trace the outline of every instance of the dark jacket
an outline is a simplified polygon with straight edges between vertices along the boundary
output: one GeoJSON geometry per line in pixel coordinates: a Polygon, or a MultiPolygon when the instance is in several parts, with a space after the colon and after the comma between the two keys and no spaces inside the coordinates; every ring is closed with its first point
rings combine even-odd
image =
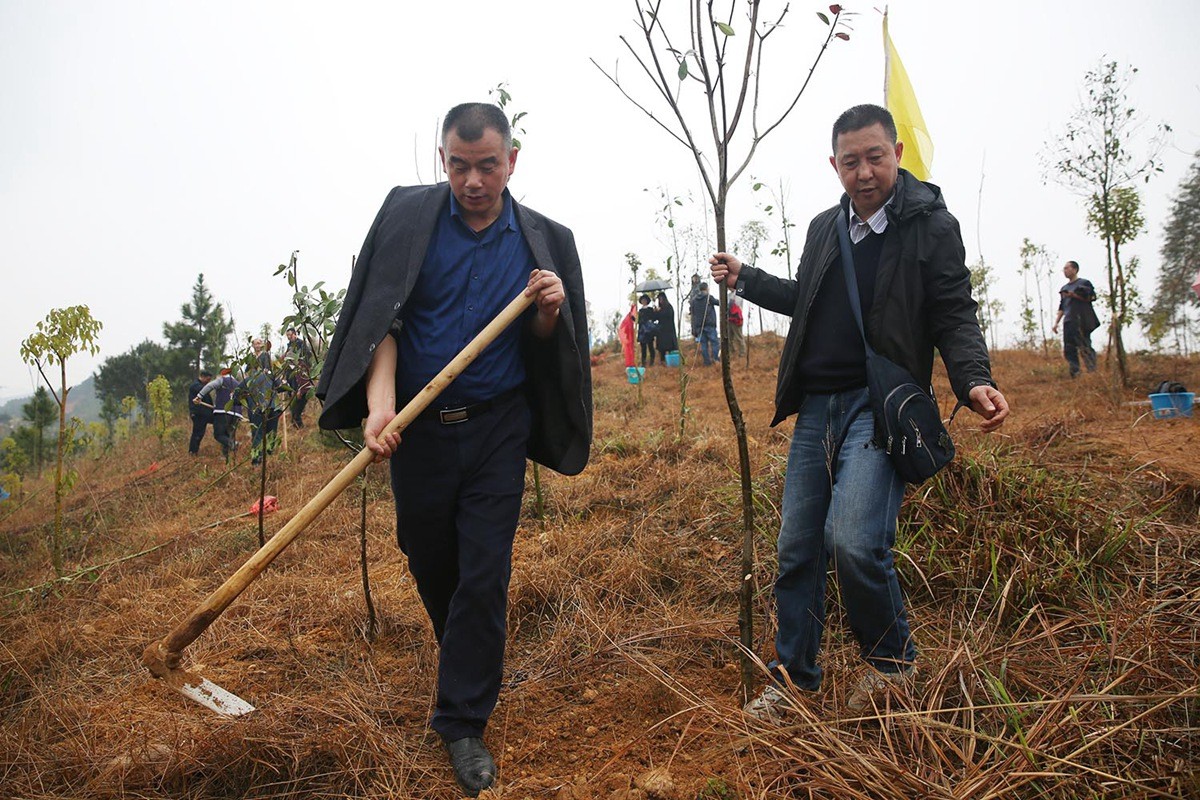
{"type": "MultiPolygon", "coordinates": [[[[367,413],[365,374],[376,346],[388,333],[413,289],[438,217],[448,207],[450,192],[447,182],[429,186],[397,187],[390,192],[369,231],[353,272],[315,394],[325,403],[318,423],[323,429],[357,428],[367,413]]],[[[514,214],[539,268],[555,272],[562,279],[566,295],[553,336],[545,341],[529,335],[522,338],[527,377],[526,391],[534,421],[528,449],[529,458],[564,474],[578,474],[587,464],[592,436],[592,408],[590,362],[583,281],[578,255],[571,230],[513,201],[514,214]]]]}
{"type": "Polygon", "coordinates": [[[716,330],[719,311],[719,301],[707,292],[696,291],[690,299],[690,309],[692,334],[694,338],[698,338],[704,329],[716,330]]]}
{"type": "Polygon", "coordinates": [[[657,310],[650,305],[640,307],[637,317],[637,340],[641,343],[650,343],[654,341],[657,328],[659,322],[657,310]]]}
{"type": "MultiPolygon", "coordinates": [[[[987,349],[977,318],[977,305],[970,295],[970,277],[958,222],[948,211],[937,186],[919,181],[901,168],[895,198],[887,208],[888,221],[870,314],[864,323],[872,348],[906,368],[922,386],[931,382],[934,347],[941,353],[956,397],[966,403],[971,388],[982,384],[993,385],[987,349]]],[[[837,223],[849,199],[844,195],[840,204],[816,216],[809,226],[796,280],[785,280],[748,265],[740,271],[737,292],[760,306],[792,317],[779,368],[774,425],[798,411],[805,389],[794,378],[795,364],[800,352],[811,304],[828,269],[840,268],[837,223]]]]}
{"type": "Polygon", "coordinates": [[[656,337],[657,349],[663,353],[674,351],[678,348],[674,307],[664,297],[662,306],[658,311],[658,325],[656,331],[656,337]]]}
{"type": "Polygon", "coordinates": [[[192,419],[199,419],[210,423],[212,419],[213,409],[207,405],[191,402],[195,398],[207,383],[197,378],[189,387],[187,396],[189,409],[189,414],[192,419]]]}

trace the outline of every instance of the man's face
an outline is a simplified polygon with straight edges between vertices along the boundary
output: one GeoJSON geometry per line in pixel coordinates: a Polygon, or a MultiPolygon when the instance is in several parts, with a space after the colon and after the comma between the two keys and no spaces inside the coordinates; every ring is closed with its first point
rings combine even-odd
{"type": "Polygon", "coordinates": [[[454,195],[460,205],[464,219],[477,230],[489,224],[497,218],[503,207],[503,192],[514,169],[518,152],[515,147],[506,151],[502,134],[491,128],[486,128],[478,141],[469,142],[459,138],[457,130],[450,130],[439,152],[454,195]]]}
{"type": "Polygon", "coordinates": [[[297,334],[293,331],[290,330],[285,333],[289,342],[293,341],[297,338],[297,334]]]}
{"type": "Polygon", "coordinates": [[[896,183],[903,146],[902,142],[893,143],[881,124],[877,123],[865,128],[838,134],[836,153],[830,160],[859,217],[865,220],[875,213],[888,200],[896,183]]]}
{"type": "Polygon", "coordinates": [[[1063,272],[1068,281],[1073,281],[1077,277],[1078,269],[1072,264],[1069,263],[1064,265],[1063,272]]]}
{"type": "Polygon", "coordinates": [[[254,339],[251,344],[253,352],[257,354],[261,351],[263,347],[263,343],[261,339],[254,339]]]}

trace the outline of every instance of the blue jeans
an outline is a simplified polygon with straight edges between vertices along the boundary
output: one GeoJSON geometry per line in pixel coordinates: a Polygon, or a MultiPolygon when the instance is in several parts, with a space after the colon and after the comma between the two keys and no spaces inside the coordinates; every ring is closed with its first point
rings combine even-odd
{"type": "Polygon", "coordinates": [[[717,332],[714,328],[702,328],[696,339],[705,366],[710,365],[719,359],[719,340],[717,332]]]}
{"type": "Polygon", "coordinates": [[[871,444],[874,423],[866,388],[829,395],[807,395],[801,406],[789,452],[782,508],[782,523],[778,543],[778,575],[775,587],[778,622],[774,668],[782,666],[796,685],[807,690],[818,690],[823,675],[817,661],[825,620],[825,593],[828,565],[832,562],[846,615],[863,657],[879,671],[896,673],[916,657],[893,560],[892,550],[904,486],[883,450],[871,444]]]}

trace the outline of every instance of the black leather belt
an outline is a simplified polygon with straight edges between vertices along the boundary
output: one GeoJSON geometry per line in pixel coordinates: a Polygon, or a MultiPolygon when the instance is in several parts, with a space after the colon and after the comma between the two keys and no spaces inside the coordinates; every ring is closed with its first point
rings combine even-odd
{"type": "Polygon", "coordinates": [[[522,390],[518,387],[502,393],[488,400],[459,407],[438,409],[434,408],[425,409],[418,417],[422,419],[436,420],[444,425],[450,425],[463,423],[475,418],[517,395],[522,390]]]}

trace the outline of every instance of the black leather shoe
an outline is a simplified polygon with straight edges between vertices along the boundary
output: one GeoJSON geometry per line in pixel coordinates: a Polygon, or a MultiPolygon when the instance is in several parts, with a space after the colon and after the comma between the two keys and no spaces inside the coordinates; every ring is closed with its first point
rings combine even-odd
{"type": "Polygon", "coordinates": [[[483,790],[493,785],[497,771],[495,763],[481,738],[468,737],[446,743],[456,779],[465,792],[473,798],[483,790]]]}

